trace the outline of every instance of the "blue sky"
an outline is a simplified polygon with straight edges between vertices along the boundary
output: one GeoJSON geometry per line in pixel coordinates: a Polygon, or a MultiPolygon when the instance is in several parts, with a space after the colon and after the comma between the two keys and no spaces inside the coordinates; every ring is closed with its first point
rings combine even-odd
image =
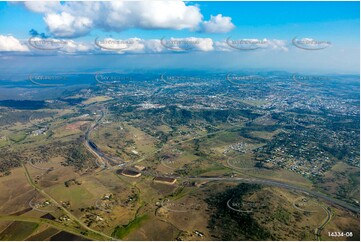
{"type": "Polygon", "coordinates": [[[131,69],[179,68],[192,69],[234,69],[251,68],[320,73],[359,73],[359,16],[359,2],[188,2],[178,6],[159,6],[170,15],[164,14],[154,7],[145,5],[134,7],[130,5],[120,6],[102,6],[98,13],[92,4],[90,12],[82,11],[83,7],[66,3],[61,6],[42,6],[0,2],[0,71],[19,71],[19,61],[22,65],[21,71],[37,71],[37,69],[58,71],[63,70],[75,71],[118,68],[131,69]],[[32,49],[27,44],[31,28],[52,38],[70,40],[72,44],[61,51],[46,52],[32,49]],[[142,44],[126,51],[112,51],[94,48],[94,37],[109,38],[120,40],[138,38],[142,44]],[[162,38],[195,38],[202,41],[194,51],[177,52],[166,50],[157,42],[162,38]],[[241,51],[225,45],[225,40],[230,37],[235,40],[246,39],[268,40],[268,47],[253,51],[241,51]],[[309,51],[292,46],[292,39],[296,37],[301,40],[328,41],[331,45],[319,50],[309,51]],[[133,12],[124,19],[122,10],[128,8],[133,12]],[[12,65],[9,69],[3,60],[12,65]],[[103,13],[105,18],[116,15],[108,20],[104,20],[103,13]],[[46,65],[50,61],[56,64],[46,65]],[[182,8],[187,13],[180,13],[182,8]],[[67,16],[60,15],[65,11],[67,16]],[[104,65],[104,61],[112,64],[104,65]],[[145,19],[144,14],[150,14],[145,19]],[[73,23],[67,23],[74,18],[73,23]],[[97,62],[101,58],[103,63],[97,62]],[[65,21],[68,25],[62,26],[65,21]],[[154,42],[148,40],[159,40],[154,42]]]}

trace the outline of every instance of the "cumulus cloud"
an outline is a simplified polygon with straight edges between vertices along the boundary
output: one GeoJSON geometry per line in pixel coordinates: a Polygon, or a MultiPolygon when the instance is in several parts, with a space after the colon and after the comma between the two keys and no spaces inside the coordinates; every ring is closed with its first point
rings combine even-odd
{"type": "Polygon", "coordinates": [[[27,44],[32,53],[39,55],[52,55],[60,53],[67,54],[67,53],[71,54],[86,53],[92,53],[95,48],[91,43],[87,42],[80,42],[72,40],[66,39],[44,38],[36,36],[28,39],[27,44]]]}
{"type": "Polygon", "coordinates": [[[211,19],[208,21],[204,21],[202,24],[202,28],[204,32],[211,33],[226,33],[232,30],[235,26],[232,22],[230,17],[223,17],[222,14],[218,14],[217,16],[212,16],[211,14],[211,19]]]}
{"type": "Polygon", "coordinates": [[[292,44],[297,47],[303,49],[310,49],[310,50],[314,49],[314,50],[327,48],[327,47],[331,46],[331,42],[330,41],[316,40],[312,38],[307,38],[297,39],[296,37],[292,40],[292,44]]]}
{"type": "Polygon", "coordinates": [[[202,19],[202,15],[199,8],[195,6],[187,6],[183,1],[140,1],[138,2],[110,2],[109,5],[104,5],[105,12],[111,13],[106,20],[105,24],[112,29],[119,31],[131,27],[147,29],[194,29],[202,19]]]}
{"type": "Polygon", "coordinates": [[[196,42],[194,43],[198,43],[195,45],[195,49],[201,51],[212,51],[214,49],[213,46],[213,40],[210,38],[195,38],[193,37],[188,39],[196,42]]]}
{"type": "Polygon", "coordinates": [[[266,39],[267,42],[269,47],[273,49],[280,49],[278,50],[288,51],[288,43],[286,42],[288,41],[275,39],[269,40],[266,39]]]}
{"type": "MultiPolygon", "coordinates": [[[[94,48],[90,48],[88,44],[87,46],[94,51],[106,53],[116,53],[120,54],[129,53],[158,53],[181,52],[186,52],[199,51],[203,52],[216,51],[237,51],[237,49],[230,46],[226,40],[222,41],[215,41],[210,38],[199,38],[195,37],[177,38],[170,37],[172,38],[152,39],[130,38],[126,39],[104,38],[96,38],[94,48]]],[[[243,41],[248,41],[252,43],[252,48],[255,45],[260,49],[271,50],[277,50],[288,51],[287,45],[288,45],[287,41],[275,39],[264,39],[260,40],[256,39],[243,39],[243,41]]]]}
{"type": "Polygon", "coordinates": [[[217,51],[221,51],[256,50],[275,50],[288,51],[289,44],[286,40],[272,39],[233,39],[229,38],[222,41],[215,41],[210,38],[201,38],[193,37],[179,38],[145,39],[135,37],[126,39],[106,38],[96,38],[94,42],[82,42],[65,38],[43,38],[40,36],[31,37],[26,43],[23,43],[13,36],[0,35],[0,51],[26,52],[45,55],[58,53],[71,54],[83,54],[87,53],[94,54],[100,53],[117,54],[133,54],[156,53],[185,52],[198,51],[202,52],[217,51]]]}
{"type": "Polygon", "coordinates": [[[226,41],[215,41],[214,44],[214,49],[218,51],[224,51],[228,52],[233,51],[235,50],[231,47],[229,45],[226,41]]]}
{"type": "Polygon", "coordinates": [[[164,46],[162,46],[160,40],[154,39],[150,39],[152,40],[145,41],[145,43],[144,44],[147,50],[150,50],[151,53],[159,53],[164,51],[164,46]]]}
{"type": "Polygon", "coordinates": [[[166,49],[176,51],[199,50],[197,51],[209,51],[213,50],[213,40],[209,38],[203,38],[189,37],[187,38],[179,38],[161,39],[161,43],[166,49]]]}
{"type": "Polygon", "coordinates": [[[12,36],[10,36],[0,35],[0,51],[21,51],[21,52],[25,51],[29,51],[29,49],[26,45],[22,44],[19,40],[12,36]]]}
{"type": "Polygon", "coordinates": [[[36,1],[33,1],[29,2],[24,2],[24,5],[30,10],[34,12],[42,13],[46,13],[56,11],[62,7],[63,6],[59,3],[61,2],[49,1],[42,1],[44,2],[36,1]]]}
{"type": "Polygon", "coordinates": [[[198,7],[194,6],[187,6],[183,1],[149,1],[129,2],[117,1],[115,2],[65,2],[63,5],[51,6],[40,4],[36,2],[28,2],[25,5],[29,10],[45,14],[44,20],[50,32],[57,37],[75,37],[87,35],[93,28],[99,28],[108,31],[121,31],[130,28],[155,29],[195,29],[202,20],[202,15],[198,7]]]}
{"type": "Polygon", "coordinates": [[[142,53],[146,52],[145,42],[146,41],[139,38],[119,39],[110,38],[98,39],[98,37],[95,41],[95,45],[97,46],[99,51],[110,52],[115,52],[120,54],[125,53],[142,53]]]}
{"type": "Polygon", "coordinates": [[[61,12],[63,13],[57,14],[52,13],[45,16],[44,20],[48,27],[50,32],[57,37],[76,37],[86,35],[90,31],[93,26],[93,22],[90,18],[86,17],[78,16],[70,14],[66,12],[61,12]]]}
{"type": "Polygon", "coordinates": [[[180,38],[158,39],[142,39],[138,38],[120,39],[107,38],[103,39],[98,39],[94,42],[100,51],[109,52],[115,52],[120,54],[125,53],[157,53],[177,51],[209,51],[213,50],[213,40],[209,38],[201,38],[190,37],[186,38],[180,38]]]}
{"type": "Polygon", "coordinates": [[[132,1],[126,2],[122,1],[106,2],[66,2],[62,4],[33,2],[26,2],[25,5],[29,10],[44,14],[44,20],[51,34],[57,37],[76,37],[83,36],[89,33],[92,29],[96,28],[108,31],[114,31],[119,32],[130,28],[151,29],[173,29],[175,30],[188,29],[192,31],[198,30],[213,33],[224,33],[229,31],[234,28],[233,24],[230,17],[224,17],[220,14],[211,17],[209,21],[203,21],[203,17],[198,6],[188,5],[185,2],[172,0],[173,1],[132,1]]]}
{"type": "Polygon", "coordinates": [[[62,52],[70,53],[85,52],[93,51],[94,47],[88,43],[81,43],[71,40],[66,40],[64,45],[61,49],[62,52]]]}
{"type": "Polygon", "coordinates": [[[224,51],[245,50],[277,50],[288,51],[288,44],[286,40],[272,39],[266,39],[268,38],[260,39],[234,39],[230,37],[223,41],[216,41],[214,44],[215,49],[219,51],[224,51]]]}
{"type": "Polygon", "coordinates": [[[118,54],[127,54],[162,53],[199,51],[203,52],[216,51],[225,51],[252,50],[277,50],[288,51],[288,42],[284,40],[272,39],[230,39],[219,41],[215,41],[210,38],[199,38],[195,37],[179,38],[145,39],[135,37],[126,39],[104,38],[98,38],[93,42],[81,42],[65,38],[44,38],[37,36],[31,37],[26,43],[22,43],[13,36],[0,35],[0,51],[27,51],[31,53],[48,55],[49,54],[63,53],[66,54],[80,54],[88,53],[95,54],[99,53],[118,54]]]}

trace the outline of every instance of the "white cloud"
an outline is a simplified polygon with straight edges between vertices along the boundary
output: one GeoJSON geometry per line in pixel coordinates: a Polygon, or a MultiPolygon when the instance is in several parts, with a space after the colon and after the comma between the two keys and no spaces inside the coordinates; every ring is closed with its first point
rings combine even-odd
{"type": "Polygon", "coordinates": [[[224,33],[229,31],[234,28],[230,17],[224,17],[220,14],[211,17],[210,21],[203,21],[203,17],[198,6],[188,5],[184,2],[179,0],[172,0],[170,1],[132,1],[94,2],[65,2],[62,4],[34,2],[26,2],[25,5],[29,10],[44,14],[44,20],[50,32],[56,37],[77,37],[87,35],[91,30],[96,28],[108,31],[114,31],[119,32],[123,30],[131,28],[150,29],[173,29],[175,30],[188,29],[192,31],[198,30],[213,33],[224,33]]]}
{"type": "Polygon", "coordinates": [[[214,49],[213,46],[213,40],[210,38],[199,38],[191,37],[189,38],[185,38],[185,40],[194,42],[195,43],[194,46],[195,47],[194,49],[201,51],[212,51],[214,49]]]}
{"type": "Polygon", "coordinates": [[[150,39],[152,40],[145,41],[145,48],[151,53],[158,53],[163,52],[165,48],[162,45],[160,41],[161,40],[155,39],[150,39]]]}
{"type": "Polygon", "coordinates": [[[57,14],[52,13],[45,16],[44,20],[48,27],[50,32],[57,37],[75,37],[85,35],[90,31],[93,26],[92,20],[86,17],[78,16],[74,16],[66,12],[61,12],[63,13],[57,14]]]}
{"type": "Polygon", "coordinates": [[[228,42],[224,41],[216,41],[215,43],[214,41],[214,46],[215,50],[220,51],[228,51],[226,52],[232,51],[235,49],[231,47],[226,43],[228,42]]]}
{"type": "Polygon", "coordinates": [[[95,48],[92,43],[85,42],[85,43],[67,39],[44,38],[36,37],[31,37],[28,41],[28,45],[30,50],[34,53],[38,55],[53,55],[59,53],[67,54],[66,53],[72,54],[83,53],[87,52],[92,54],[95,48]]]}
{"type": "Polygon", "coordinates": [[[269,40],[265,39],[265,40],[270,48],[275,49],[283,50],[284,51],[288,51],[287,42],[288,41],[275,39],[269,40]]]}
{"type": "Polygon", "coordinates": [[[97,48],[101,51],[108,52],[113,52],[121,54],[126,53],[159,53],[177,51],[209,51],[213,50],[213,40],[209,38],[200,38],[191,37],[187,38],[171,38],[166,40],[152,39],[128,38],[130,39],[115,39],[111,38],[99,39],[96,40],[96,45],[100,48],[97,48]]]}
{"type": "Polygon", "coordinates": [[[212,16],[211,14],[211,19],[208,21],[204,21],[202,25],[202,28],[204,32],[211,33],[226,33],[230,31],[235,27],[234,24],[230,21],[233,20],[229,17],[223,17],[222,14],[218,14],[217,16],[212,16]]]}
{"type": "Polygon", "coordinates": [[[20,42],[19,40],[12,36],[10,36],[0,35],[0,51],[29,51],[28,47],[20,42]]]}
{"type": "Polygon", "coordinates": [[[45,14],[44,19],[50,32],[57,37],[75,37],[87,35],[93,28],[98,28],[109,31],[121,31],[130,28],[155,29],[196,29],[203,17],[198,7],[194,6],[187,6],[183,1],[153,1],[125,2],[121,1],[111,2],[66,2],[62,5],[52,6],[50,7],[45,4],[30,3],[24,4],[28,9],[35,12],[40,12],[45,14]]]}
{"type": "Polygon", "coordinates": [[[71,54],[92,53],[115,53],[120,54],[131,53],[135,54],[152,53],[168,53],[176,51],[180,52],[195,51],[207,52],[212,51],[236,51],[253,47],[260,47],[253,50],[277,50],[288,51],[288,44],[286,40],[270,39],[265,39],[261,40],[255,39],[242,39],[240,40],[234,39],[235,43],[242,41],[246,43],[239,46],[235,44],[225,41],[214,41],[210,38],[199,38],[193,37],[181,38],[153,39],[143,39],[135,37],[126,39],[104,38],[98,38],[93,42],[80,42],[67,39],[63,39],[32,37],[26,44],[22,44],[19,40],[12,36],[0,35],[0,51],[30,51],[37,54],[46,54],[67,53],[71,54]],[[246,44],[249,42],[254,44],[246,44]]]}
{"type": "Polygon", "coordinates": [[[49,1],[42,1],[44,2],[38,1],[32,1],[30,2],[24,2],[24,5],[30,10],[34,12],[42,13],[46,13],[56,11],[62,7],[60,3],[61,2],[49,1]]]}
{"type": "Polygon", "coordinates": [[[312,38],[305,38],[299,39],[295,38],[292,40],[292,44],[297,47],[303,49],[323,49],[331,46],[332,43],[330,41],[316,40],[312,38]]]}
{"type": "Polygon", "coordinates": [[[100,51],[111,52],[115,52],[120,54],[127,53],[142,53],[146,52],[145,42],[146,41],[139,38],[131,38],[122,40],[122,39],[105,38],[99,41],[97,41],[97,47],[98,45],[100,51]]]}
{"type": "Polygon", "coordinates": [[[92,51],[94,48],[93,46],[89,45],[90,44],[76,42],[72,40],[66,40],[64,45],[60,50],[63,52],[69,53],[84,52],[92,51]]]}
{"type": "Polygon", "coordinates": [[[113,2],[103,5],[102,13],[108,13],[104,21],[100,19],[100,25],[103,24],[112,29],[118,31],[129,28],[156,29],[195,29],[202,19],[202,15],[198,7],[194,6],[187,6],[183,1],[140,1],[138,2],[113,2]]]}
{"type": "Polygon", "coordinates": [[[268,38],[260,39],[238,39],[228,38],[227,40],[221,41],[216,41],[214,44],[215,50],[221,51],[252,50],[277,50],[288,51],[288,44],[286,40],[272,39],[266,39],[268,38]]]}

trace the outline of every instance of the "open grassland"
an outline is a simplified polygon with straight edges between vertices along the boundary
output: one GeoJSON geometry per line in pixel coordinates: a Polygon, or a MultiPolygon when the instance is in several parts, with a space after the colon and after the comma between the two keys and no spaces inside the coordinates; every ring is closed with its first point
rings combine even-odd
{"type": "Polygon", "coordinates": [[[154,152],[156,149],[155,144],[158,142],[155,138],[147,134],[139,129],[129,125],[125,123],[110,123],[106,124],[103,124],[99,127],[92,134],[91,138],[97,145],[103,151],[114,156],[118,156],[126,161],[134,160],[138,159],[144,155],[154,152]]]}
{"type": "Polygon", "coordinates": [[[271,140],[273,137],[282,132],[286,132],[285,131],[281,129],[278,129],[272,132],[260,131],[252,131],[249,133],[253,136],[264,139],[269,140],[271,140]]]}
{"type": "Polygon", "coordinates": [[[347,164],[343,162],[338,162],[332,167],[333,168],[326,173],[323,179],[323,182],[317,185],[322,189],[331,193],[336,194],[341,197],[345,197],[354,202],[359,204],[360,200],[360,190],[359,186],[360,182],[360,178],[359,174],[360,172],[358,167],[354,167],[347,164]]]}
{"type": "Polygon", "coordinates": [[[84,132],[81,130],[85,130],[85,126],[89,123],[85,121],[74,121],[76,122],[72,122],[59,127],[53,130],[52,129],[54,139],[61,138],[68,136],[77,135],[77,134],[81,134],[84,132]]]}
{"type": "Polygon", "coordinates": [[[359,241],[360,239],[360,230],[359,217],[354,214],[338,209],[334,208],[332,209],[333,213],[333,216],[331,222],[329,222],[321,234],[321,238],[325,240],[340,241],[359,241]],[[329,235],[329,232],[334,232],[337,231],[344,232],[344,236],[340,236],[334,237],[329,235]],[[350,235],[351,236],[346,236],[346,232],[350,235]],[[352,237],[351,235],[352,232],[352,237]]]}
{"type": "Polygon", "coordinates": [[[13,169],[12,168],[11,175],[2,177],[0,177],[0,200],[2,201],[0,205],[0,215],[6,215],[14,213],[23,210],[28,207],[28,203],[35,193],[31,186],[29,185],[25,175],[24,174],[24,169],[21,167],[13,169]]]}
{"type": "Polygon", "coordinates": [[[83,104],[87,105],[99,102],[104,102],[112,99],[112,98],[105,96],[96,96],[98,97],[93,97],[86,100],[82,102],[83,104]]]}

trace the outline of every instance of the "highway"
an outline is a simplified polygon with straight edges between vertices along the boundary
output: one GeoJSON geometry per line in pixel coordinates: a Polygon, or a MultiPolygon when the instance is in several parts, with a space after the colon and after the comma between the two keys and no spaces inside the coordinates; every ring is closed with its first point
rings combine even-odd
{"type": "MultiPolygon", "coordinates": [[[[249,178],[231,177],[190,177],[172,176],[173,178],[180,179],[198,180],[209,181],[228,181],[241,182],[253,184],[258,184],[262,185],[273,186],[296,191],[304,192],[328,202],[334,205],[339,206],[353,212],[358,213],[360,212],[360,208],[354,205],[333,197],[317,191],[309,189],[305,187],[297,186],[286,183],[264,178],[254,177],[249,178]]],[[[100,120],[104,117],[104,113],[102,111],[102,118],[98,119],[95,125],[87,131],[85,138],[88,148],[100,158],[100,160],[103,160],[104,164],[109,164],[104,161],[103,156],[107,160],[112,160],[118,158],[113,158],[105,155],[98,149],[94,149],[94,147],[89,144],[89,133],[99,124],[100,120]]],[[[135,164],[145,159],[145,156],[139,160],[134,162],[123,162],[124,166],[122,167],[130,167],[135,164]]],[[[215,133],[221,132],[223,131],[218,131],[211,133],[207,134],[200,137],[196,137],[192,138],[179,142],[180,143],[187,142],[199,138],[208,136],[215,133]]],[[[145,175],[150,175],[146,172],[141,172],[145,175]]],[[[238,171],[231,167],[227,167],[235,171],[238,171]]],[[[162,148],[155,151],[158,152],[163,149],[162,148]]]]}
{"type": "Polygon", "coordinates": [[[264,185],[273,186],[283,188],[290,190],[308,193],[308,194],[321,199],[334,205],[337,205],[353,212],[359,213],[359,207],[357,207],[344,201],[334,198],[320,192],[308,189],[304,187],[296,186],[268,179],[252,178],[234,178],[228,177],[230,178],[224,177],[187,177],[189,178],[181,177],[174,177],[181,179],[197,180],[210,181],[233,181],[245,183],[264,185]]]}
{"type": "Polygon", "coordinates": [[[93,155],[97,158],[95,162],[98,167],[105,169],[111,166],[118,165],[125,163],[125,162],[119,159],[118,157],[114,158],[109,156],[101,151],[93,141],[89,139],[91,133],[100,123],[104,117],[106,112],[102,111],[101,112],[101,117],[97,120],[96,120],[95,124],[91,125],[87,130],[85,134],[84,145],[93,155]]]}
{"type": "MultiPolygon", "coordinates": [[[[299,192],[303,192],[315,197],[323,200],[330,204],[336,205],[353,212],[359,213],[359,207],[317,191],[304,187],[294,185],[269,179],[256,177],[246,174],[238,173],[241,175],[245,175],[248,177],[219,177],[191,176],[187,177],[181,176],[170,176],[179,180],[209,181],[207,182],[220,181],[240,182],[244,183],[255,184],[278,187],[299,192]]],[[[91,132],[98,126],[105,115],[104,111],[102,111],[101,117],[94,122],[87,130],[85,134],[84,143],[85,147],[96,157],[96,163],[98,167],[103,168],[100,172],[106,169],[117,168],[121,165],[131,170],[133,165],[144,160],[148,156],[145,156],[133,162],[126,162],[122,161],[117,157],[112,157],[103,153],[94,142],[89,139],[91,132]]],[[[89,233],[86,237],[99,240],[116,240],[116,239],[103,233],[90,228],[77,218],[42,189],[38,187],[33,181],[27,169],[25,163],[23,166],[30,185],[42,195],[51,201],[55,206],[60,208],[68,217],[85,229],[89,233]]],[[[332,215],[328,207],[323,209],[327,212],[327,216],[320,226],[315,229],[315,235],[318,239],[322,230],[331,219],[332,215]]],[[[79,234],[79,230],[72,229],[72,231],[64,229],[61,225],[56,224],[51,221],[41,220],[42,223],[46,223],[61,230],[79,234]]],[[[223,130],[192,138],[174,144],[177,144],[190,141],[199,138],[206,137],[212,134],[225,131],[223,130]]],[[[19,221],[22,219],[26,220],[31,218],[25,218],[11,217],[7,216],[0,219],[19,221]]],[[[155,175],[143,170],[141,173],[147,176],[151,176],[155,175]]],[[[231,169],[236,172],[241,172],[233,167],[224,166],[231,169]]],[[[151,154],[155,154],[163,149],[161,148],[151,154]]],[[[232,127],[233,129],[237,127],[232,127]]]]}

